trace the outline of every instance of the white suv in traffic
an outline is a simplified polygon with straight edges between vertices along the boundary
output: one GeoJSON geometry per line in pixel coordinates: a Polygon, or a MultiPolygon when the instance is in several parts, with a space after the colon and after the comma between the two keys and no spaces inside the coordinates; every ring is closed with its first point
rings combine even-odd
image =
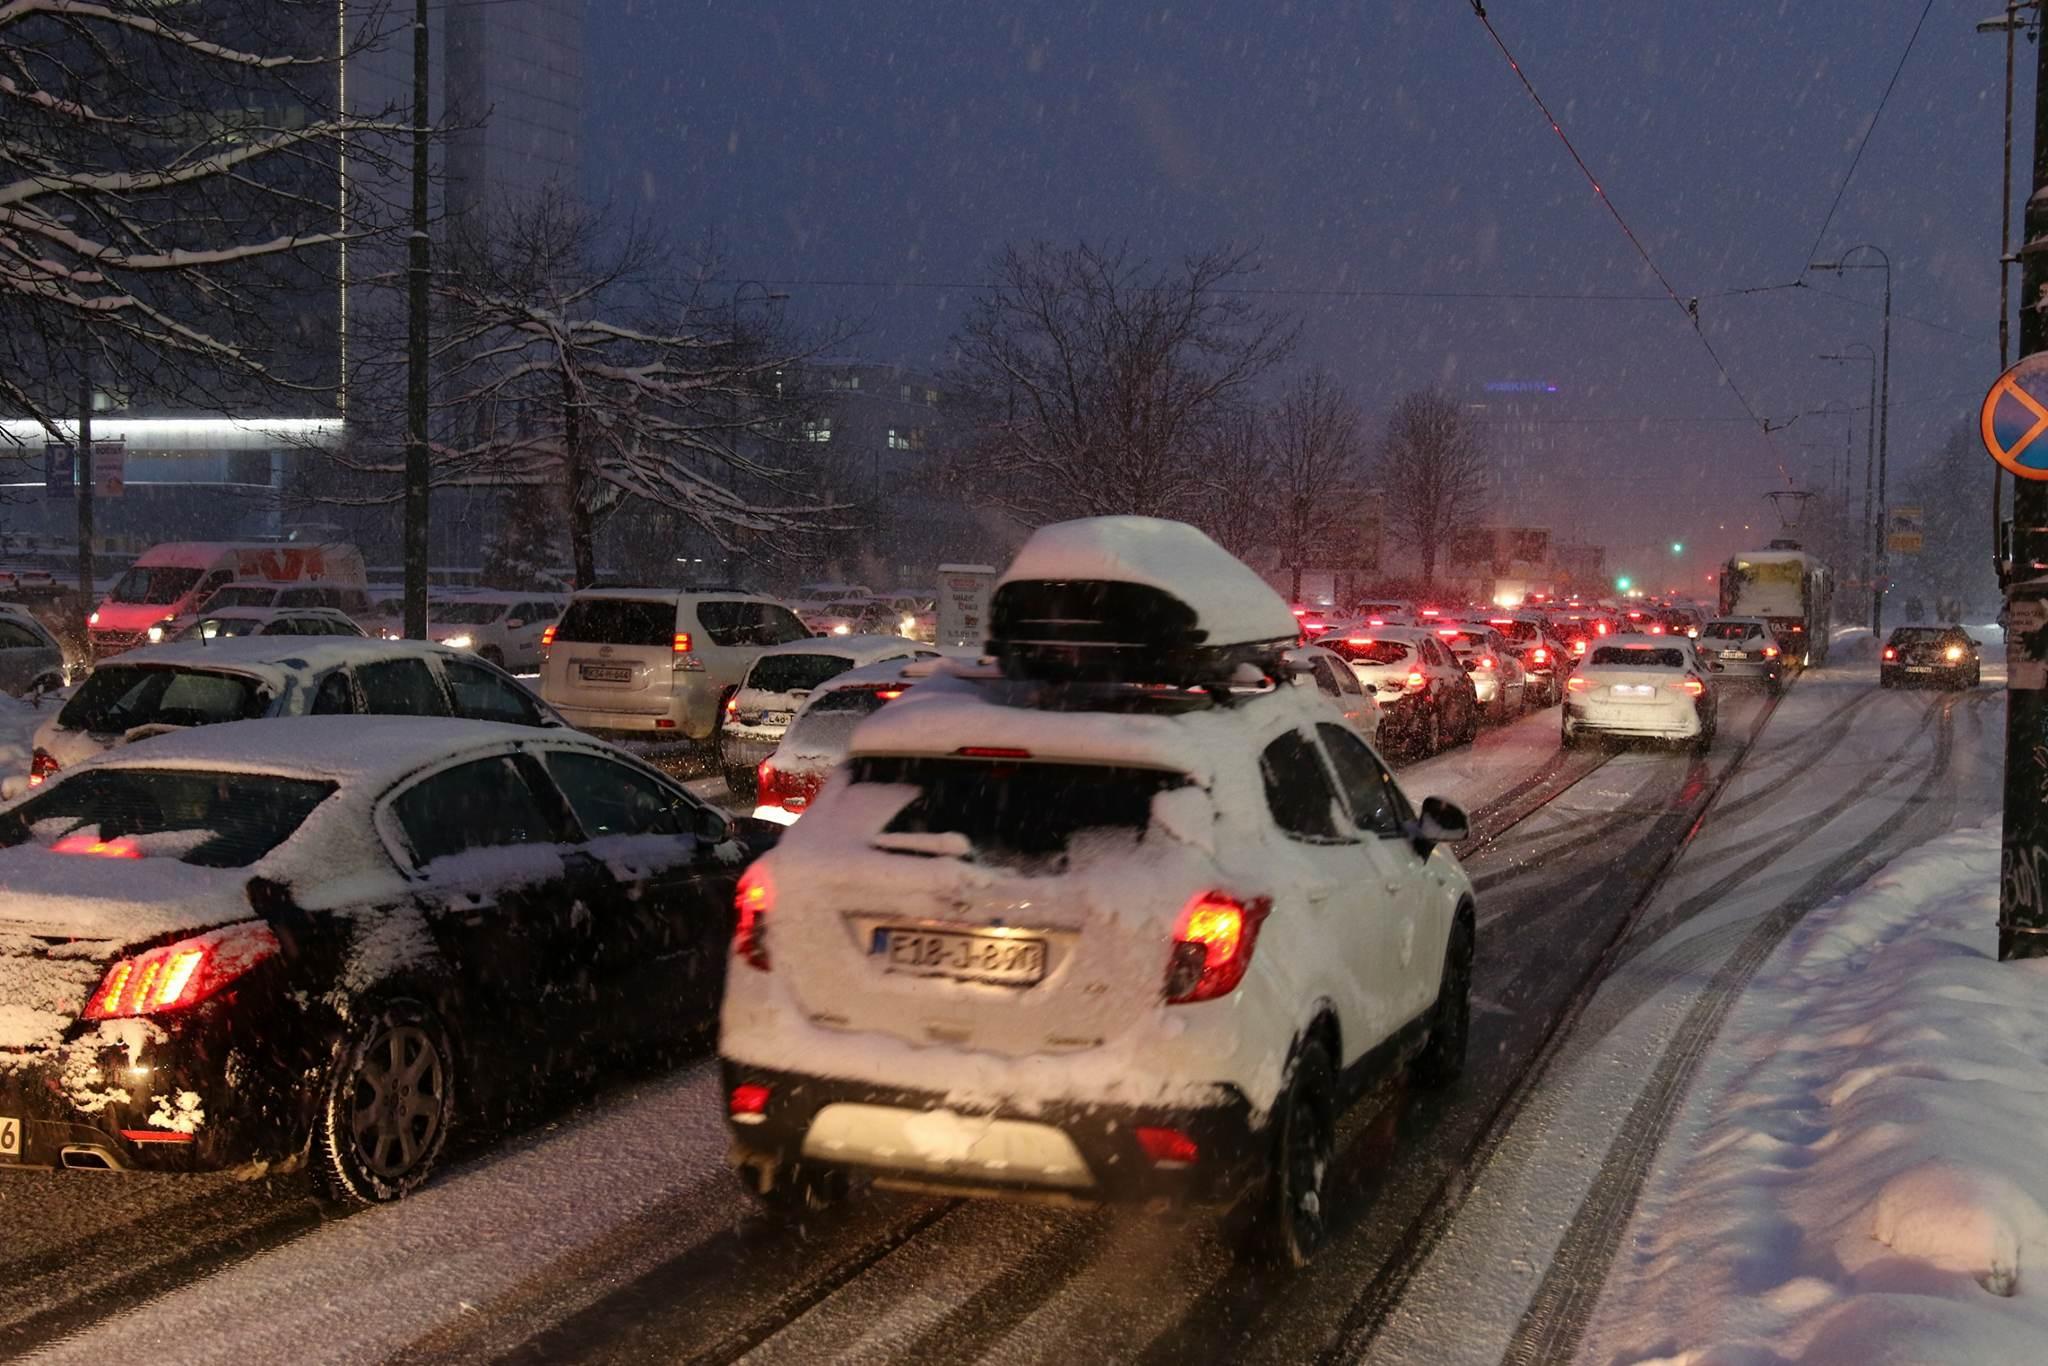
{"type": "Polygon", "coordinates": [[[1039,530],[995,591],[991,648],[1001,666],[946,664],[855,730],[849,756],[800,822],[743,878],[719,1046],[741,1180],[768,1202],[816,1203],[859,1174],[888,1185],[1030,1199],[1258,1202],[1266,1249],[1299,1264],[1321,1240],[1338,1112],[1376,1074],[1407,1066],[1424,1082],[1448,1082],[1463,1065],[1475,923],[1474,892],[1446,844],[1465,836],[1464,814],[1434,800],[1415,810],[1368,743],[1312,689],[1292,686],[1285,654],[1296,633],[1288,608],[1248,570],[1190,527],[1148,519],[1108,517],[1039,530]]]}

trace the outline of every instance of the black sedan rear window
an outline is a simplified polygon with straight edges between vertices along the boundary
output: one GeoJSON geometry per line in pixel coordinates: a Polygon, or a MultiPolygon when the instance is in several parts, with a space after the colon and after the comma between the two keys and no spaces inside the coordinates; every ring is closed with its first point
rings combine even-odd
{"type": "Polygon", "coordinates": [[[1903,627],[1895,630],[1887,643],[1894,646],[1913,644],[1934,644],[1961,641],[1966,634],[1951,628],[1929,627],[1903,627]]]}
{"type": "Polygon", "coordinates": [[[64,850],[77,836],[102,847],[88,851],[118,857],[168,857],[199,866],[232,868],[250,865],[288,838],[336,787],[333,782],[276,776],[168,770],[91,769],[71,775],[0,816],[0,847],[14,847],[31,841],[64,850]]]}
{"type": "Polygon", "coordinates": [[[843,657],[826,654],[792,654],[788,655],[765,655],[755,661],[746,679],[746,687],[770,693],[790,693],[812,690],[851,668],[853,661],[843,657]]]}
{"type": "Polygon", "coordinates": [[[1702,630],[1702,638],[1712,640],[1741,641],[1759,628],[1749,623],[1736,621],[1712,622],[1702,630]]]}
{"type": "Polygon", "coordinates": [[[269,697],[252,677],[203,670],[131,665],[104,665],[94,671],[59,713],[59,726],[97,733],[121,733],[143,725],[199,726],[261,716],[269,697]]]}

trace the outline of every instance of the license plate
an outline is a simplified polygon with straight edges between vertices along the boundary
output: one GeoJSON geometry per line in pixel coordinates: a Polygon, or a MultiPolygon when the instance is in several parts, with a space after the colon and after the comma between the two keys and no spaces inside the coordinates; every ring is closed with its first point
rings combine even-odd
{"type": "Polygon", "coordinates": [[[990,934],[895,927],[875,928],[869,952],[895,971],[1009,985],[1033,985],[1045,976],[1046,944],[1044,940],[990,934]]]}
{"type": "Polygon", "coordinates": [[[793,713],[789,711],[772,711],[762,713],[759,724],[766,726],[779,726],[786,727],[791,724],[793,713]]]}
{"type": "Polygon", "coordinates": [[[1927,673],[1933,671],[1933,666],[1929,665],[1908,665],[1905,672],[1914,673],[1927,673]]]}
{"type": "Polygon", "coordinates": [[[1655,697],[1656,689],[1653,685],[1643,684],[1619,684],[1612,687],[1611,692],[1616,697],[1636,699],[1655,697]]]}
{"type": "Polygon", "coordinates": [[[1746,652],[1739,650],[1723,650],[1720,657],[1725,660],[1743,660],[1747,658],[1746,652]]]}
{"type": "Polygon", "coordinates": [[[22,1133],[20,1119],[0,1115],[0,1158],[19,1158],[21,1154],[22,1133]]]}
{"type": "Polygon", "coordinates": [[[580,675],[583,680],[589,682],[626,683],[631,681],[633,672],[630,666],[618,665],[584,664],[580,666],[580,675]]]}

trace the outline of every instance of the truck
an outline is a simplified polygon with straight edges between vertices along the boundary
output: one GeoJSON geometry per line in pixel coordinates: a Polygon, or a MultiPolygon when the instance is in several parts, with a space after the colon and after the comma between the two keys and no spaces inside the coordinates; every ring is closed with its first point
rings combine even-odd
{"type": "Polygon", "coordinates": [[[201,608],[218,589],[235,582],[328,583],[360,589],[367,585],[361,550],[347,543],[270,542],[172,542],[153,546],[136,560],[87,620],[93,657],[98,660],[149,641],[148,628],[170,623],[201,608]]]}
{"type": "Polygon", "coordinates": [[[1719,612],[1724,617],[1764,618],[1773,627],[1786,658],[1802,667],[1822,664],[1828,653],[1832,574],[1822,561],[1800,548],[1796,542],[1777,540],[1764,550],[1739,552],[1724,563],[1719,580],[1719,612]]]}

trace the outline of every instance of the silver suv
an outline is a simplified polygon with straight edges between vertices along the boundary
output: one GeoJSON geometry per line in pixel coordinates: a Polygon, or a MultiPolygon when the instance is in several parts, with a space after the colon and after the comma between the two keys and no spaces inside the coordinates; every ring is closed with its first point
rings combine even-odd
{"type": "Polygon", "coordinates": [[[672,735],[697,741],[715,739],[726,699],[737,689],[753,661],[767,647],[808,638],[811,633],[788,607],[769,598],[746,594],[622,588],[577,592],[556,626],[543,635],[540,692],[573,726],[590,731],[672,735]]]}

